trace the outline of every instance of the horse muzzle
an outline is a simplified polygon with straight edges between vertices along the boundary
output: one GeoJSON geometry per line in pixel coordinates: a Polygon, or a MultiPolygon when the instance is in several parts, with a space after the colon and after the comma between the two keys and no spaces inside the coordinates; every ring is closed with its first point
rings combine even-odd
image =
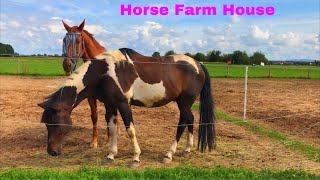
{"type": "Polygon", "coordinates": [[[63,63],[63,68],[66,75],[69,76],[71,75],[75,68],[75,65],[70,58],[65,57],[63,63]]]}
{"type": "Polygon", "coordinates": [[[49,144],[48,146],[47,151],[47,153],[52,156],[57,156],[61,155],[61,146],[57,148],[51,148],[49,144]]]}

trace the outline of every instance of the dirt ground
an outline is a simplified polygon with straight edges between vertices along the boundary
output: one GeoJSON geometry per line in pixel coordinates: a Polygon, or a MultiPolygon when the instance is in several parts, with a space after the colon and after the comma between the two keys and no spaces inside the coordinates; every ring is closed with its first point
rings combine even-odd
{"type": "MultiPolygon", "coordinates": [[[[101,161],[107,156],[108,150],[103,105],[99,104],[98,112],[99,144],[97,149],[90,148],[92,126],[90,118],[90,111],[88,103],[84,101],[73,111],[72,116],[74,127],[64,143],[62,155],[58,157],[52,157],[46,154],[46,143],[47,133],[45,125],[39,123],[43,110],[36,105],[53,91],[63,82],[63,78],[44,79],[40,78],[22,77],[0,76],[0,168],[16,167],[23,168],[39,168],[43,167],[58,168],[66,168],[70,169],[85,165],[101,165],[101,161]]],[[[319,147],[320,141],[320,90],[320,81],[312,80],[289,80],[249,79],[247,117],[265,126],[276,129],[291,137],[319,147]]],[[[287,149],[280,144],[265,137],[250,132],[241,127],[222,121],[218,119],[217,128],[218,143],[215,151],[208,153],[198,153],[195,146],[190,158],[182,157],[181,152],[185,144],[185,137],[182,137],[177,153],[169,166],[175,166],[179,164],[188,164],[207,167],[219,166],[234,167],[242,167],[255,170],[259,170],[267,168],[272,170],[301,169],[314,174],[320,174],[320,164],[309,160],[301,154],[287,149]]],[[[133,107],[133,112],[139,145],[142,151],[141,158],[141,169],[148,167],[164,167],[168,166],[161,163],[162,157],[169,148],[174,138],[178,121],[179,113],[175,103],[163,107],[150,109],[133,107]]],[[[243,79],[213,79],[212,83],[214,98],[218,109],[242,118],[243,108],[243,79]]],[[[124,128],[121,123],[121,130],[118,141],[118,154],[113,167],[126,167],[132,159],[132,145],[127,136],[124,128]]],[[[196,123],[198,123],[198,113],[194,112],[196,123]]]]}

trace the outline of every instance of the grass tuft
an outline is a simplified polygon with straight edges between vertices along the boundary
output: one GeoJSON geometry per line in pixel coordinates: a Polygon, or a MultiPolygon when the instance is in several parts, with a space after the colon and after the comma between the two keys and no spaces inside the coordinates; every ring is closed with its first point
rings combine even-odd
{"type": "Polygon", "coordinates": [[[0,179],[293,179],[291,178],[300,179],[315,179],[320,177],[318,176],[309,174],[299,170],[288,170],[277,172],[273,172],[269,170],[257,171],[245,170],[247,169],[218,167],[212,168],[204,168],[188,166],[176,166],[178,167],[170,168],[146,169],[142,171],[116,168],[117,169],[92,167],[83,167],[77,170],[70,171],[52,170],[47,169],[37,170],[33,170],[13,169],[0,171],[0,179]]]}

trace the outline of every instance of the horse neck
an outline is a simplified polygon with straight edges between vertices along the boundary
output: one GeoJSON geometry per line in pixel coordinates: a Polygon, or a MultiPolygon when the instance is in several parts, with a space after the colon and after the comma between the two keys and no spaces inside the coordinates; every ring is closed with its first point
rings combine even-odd
{"type": "Polygon", "coordinates": [[[86,34],[84,36],[84,43],[86,50],[86,51],[83,56],[84,60],[93,59],[100,54],[105,53],[106,51],[105,47],[104,47],[99,43],[92,37],[88,37],[90,36],[86,34]]]}

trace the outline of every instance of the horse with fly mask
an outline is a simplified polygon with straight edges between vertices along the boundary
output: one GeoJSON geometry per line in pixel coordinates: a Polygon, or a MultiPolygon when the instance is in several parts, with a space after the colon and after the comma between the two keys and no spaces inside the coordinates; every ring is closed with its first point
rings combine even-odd
{"type": "MultiPolygon", "coordinates": [[[[73,71],[75,71],[78,62],[82,57],[84,62],[89,61],[92,59],[96,59],[96,56],[105,52],[106,52],[106,49],[93,39],[92,35],[85,30],[84,31],[85,19],[78,27],[76,26],[71,27],[63,21],[62,22],[67,32],[63,40],[63,54],[64,58],[63,63],[63,68],[67,76],[70,76],[73,71]]],[[[98,137],[97,122],[98,118],[97,113],[97,99],[94,97],[88,97],[88,102],[90,106],[91,112],[91,117],[93,125],[93,134],[91,143],[91,147],[97,148],[98,142],[98,137]]],[[[109,128],[108,131],[108,142],[110,138],[109,133],[109,128]]],[[[118,132],[120,132],[120,126],[118,126],[118,132]]],[[[119,118],[118,121],[119,124],[119,118]]]]}

